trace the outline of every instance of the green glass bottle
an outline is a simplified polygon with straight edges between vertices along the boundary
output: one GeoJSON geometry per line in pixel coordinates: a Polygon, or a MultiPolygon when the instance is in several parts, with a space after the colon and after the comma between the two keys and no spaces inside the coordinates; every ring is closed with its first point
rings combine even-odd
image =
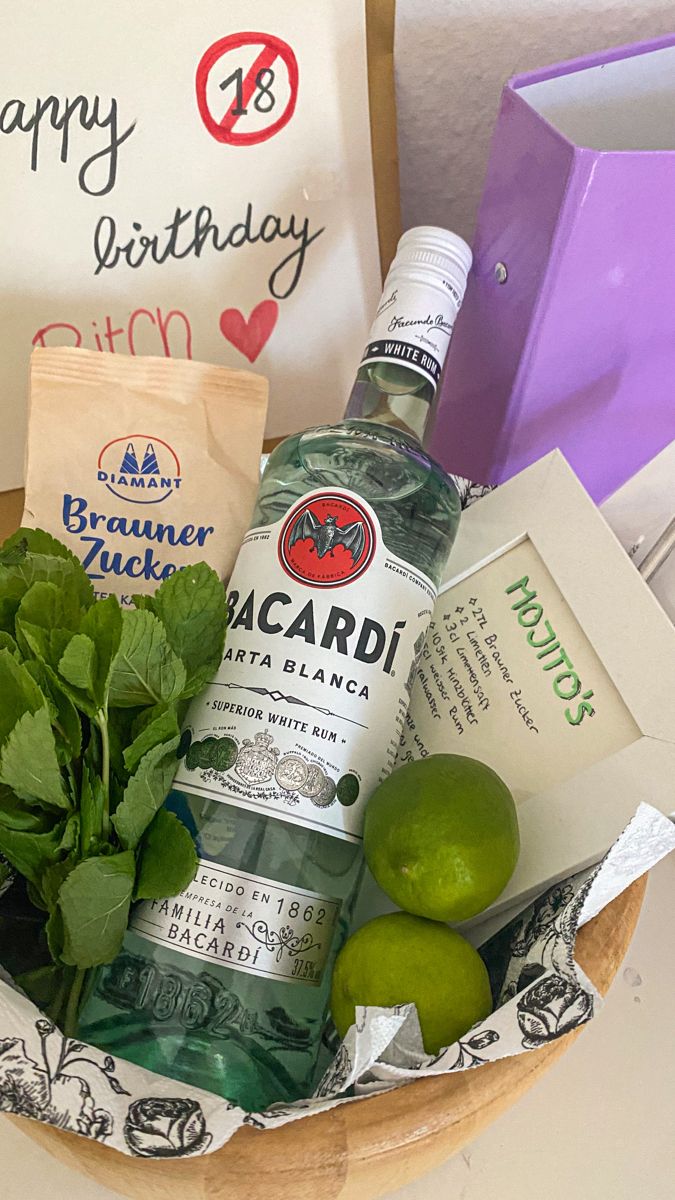
{"type": "Polygon", "coordinates": [[[225,656],[219,673],[188,713],[181,763],[169,802],[194,834],[201,863],[194,884],[174,900],[137,904],[119,959],[100,972],[81,1021],[80,1036],[111,1053],[221,1095],[252,1111],[310,1094],[316,1081],[332,961],[346,935],[362,868],[361,827],[367,797],[395,762],[412,683],[439,581],[457,530],[461,506],[452,480],[423,451],[420,440],[464,290],[471,254],[464,241],[443,230],[424,228],[404,234],[389,275],[344,421],[289,437],[272,452],[264,472],[253,517],[228,586],[230,616],[225,656]]]}

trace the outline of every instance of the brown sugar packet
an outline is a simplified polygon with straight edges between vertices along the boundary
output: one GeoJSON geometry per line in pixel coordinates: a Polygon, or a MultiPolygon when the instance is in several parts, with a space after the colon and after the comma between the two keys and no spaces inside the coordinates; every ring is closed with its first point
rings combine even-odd
{"type": "Polygon", "coordinates": [[[24,526],[44,528],[69,546],[82,562],[99,596],[113,593],[128,606],[134,593],[153,593],[163,578],[189,563],[205,561],[227,579],[253,507],[259,479],[259,463],[267,405],[267,380],[260,375],[187,360],[124,356],[72,348],[42,348],[32,353],[24,526]]]}

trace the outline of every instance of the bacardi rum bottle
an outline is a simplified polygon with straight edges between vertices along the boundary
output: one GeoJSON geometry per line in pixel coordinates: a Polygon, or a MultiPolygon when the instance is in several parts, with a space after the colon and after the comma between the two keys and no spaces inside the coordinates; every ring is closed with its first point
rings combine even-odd
{"type": "Polygon", "coordinates": [[[461,505],[451,479],[423,451],[420,440],[464,290],[472,255],[463,240],[441,229],[421,228],[404,234],[388,277],[344,421],[289,437],[274,450],[265,469],[253,517],[229,583],[229,625],[223,667],[188,713],[181,763],[170,802],[194,834],[201,862],[194,883],[173,901],[141,902],[134,908],[122,955],[100,973],[81,1025],[81,1036],[109,1051],[162,1073],[218,1093],[250,1110],[309,1094],[315,1081],[332,961],[346,934],[362,864],[361,831],[365,804],[374,788],[394,765],[413,680],[440,578],[457,529],[461,505]]]}

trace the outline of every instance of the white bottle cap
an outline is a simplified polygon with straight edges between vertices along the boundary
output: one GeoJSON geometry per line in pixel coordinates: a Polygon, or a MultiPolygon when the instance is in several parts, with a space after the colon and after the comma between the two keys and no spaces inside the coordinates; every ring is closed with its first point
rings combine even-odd
{"type": "Polygon", "coordinates": [[[467,243],[455,233],[436,226],[418,226],[408,230],[400,238],[395,256],[390,267],[389,275],[404,267],[419,267],[430,277],[451,283],[457,294],[457,301],[460,305],[466,288],[467,279],[472,263],[472,252],[467,243]]]}
{"type": "MultiPolygon", "coordinates": [[[[418,392],[425,384],[431,384],[434,393],[438,385],[455,321],[462,302],[472,261],[471,250],[464,240],[452,232],[432,226],[411,228],[402,236],[384,284],[382,299],[370,329],[360,368],[368,368],[370,380],[390,395],[418,392]],[[393,378],[391,366],[409,368],[393,378]],[[410,381],[411,373],[420,377],[416,389],[410,381]]],[[[357,407],[348,407],[347,416],[363,415],[357,407]]],[[[429,399],[427,386],[424,401],[429,399]]]]}

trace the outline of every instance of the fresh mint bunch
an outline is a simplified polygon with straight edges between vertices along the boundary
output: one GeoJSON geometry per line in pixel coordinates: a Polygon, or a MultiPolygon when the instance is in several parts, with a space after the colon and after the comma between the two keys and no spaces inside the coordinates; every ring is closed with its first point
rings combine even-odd
{"type": "Polygon", "coordinates": [[[87,971],[114,959],[121,947],[133,899],[160,899],[180,892],[194,878],[197,862],[193,839],[179,819],[162,806],[174,778],[184,702],[202,689],[221,663],[225,635],[226,609],[223,585],[204,562],[177,572],[164,581],[153,597],[134,597],[135,609],[123,610],[114,596],[95,601],[92,585],[76,556],[50,535],[40,530],[21,529],[0,548],[0,853],[26,879],[31,900],[46,913],[46,934],[53,965],[18,981],[42,1002],[52,991],[51,1012],[69,1034],[74,1034],[87,971]]]}

